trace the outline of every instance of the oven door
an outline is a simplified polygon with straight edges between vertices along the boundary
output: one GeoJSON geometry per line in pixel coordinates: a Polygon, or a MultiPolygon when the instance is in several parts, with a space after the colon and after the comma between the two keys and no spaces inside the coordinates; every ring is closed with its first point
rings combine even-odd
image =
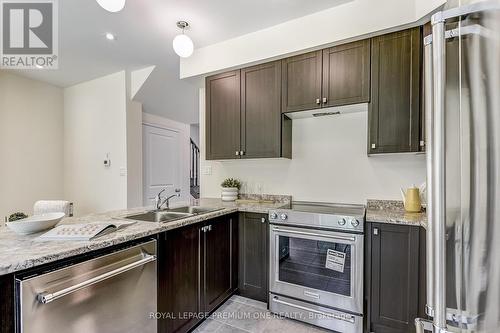
{"type": "Polygon", "coordinates": [[[270,273],[270,291],[274,293],[359,314],[363,314],[363,235],[338,232],[273,225],[270,229],[271,236],[270,259],[271,266],[270,273]]]}

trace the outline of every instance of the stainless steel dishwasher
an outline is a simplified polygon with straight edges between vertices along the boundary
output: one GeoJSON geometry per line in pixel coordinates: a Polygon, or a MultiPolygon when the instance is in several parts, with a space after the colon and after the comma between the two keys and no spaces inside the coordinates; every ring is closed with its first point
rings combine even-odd
{"type": "Polygon", "coordinates": [[[152,240],[129,248],[39,275],[16,278],[17,306],[17,332],[28,333],[86,333],[91,332],[114,333],[157,332],[157,321],[149,317],[157,310],[157,282],[156,241],[152,240]]]}

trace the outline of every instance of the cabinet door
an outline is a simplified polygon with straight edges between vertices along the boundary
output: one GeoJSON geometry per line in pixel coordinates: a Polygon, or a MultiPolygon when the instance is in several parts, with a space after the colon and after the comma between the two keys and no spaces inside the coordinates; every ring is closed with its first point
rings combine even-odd
{"type": "Polygon", "coordinates": [[[267,302],[268,296],[268,228],[267,215],[263,214],[245,213],[240,216],[239,227],[239,293],[243,296],[265,302],[267,302]]]}
{"type": "Polygon", "coordinates": [[[420,101],[421,38],[420,28],[415,28],[373,38],[371,50],[371,101],[369,105],[369,135],[368,154],[381,153],[414,152],[419,151],[420,101]]]}
{"type": "Polygon", "coordinates": [[[277,61],[248,68],[242,69],[241,74],[241,143],[243,154],[242,158],[255,158],[280,157],[281,153],[281,62],[277,61]]]}
{"type": "Polygon", "coordinates": [[[204,239],[203,246],[202,255],[204,262],[203,287],[203,295],[204,311],[209,312],[215,309],[231,295],[233,291],[233,249],[232,245],[233,231],[233,217],[222,217],[206,222],[207,229],[203,234],[204,239]]]}
{"type": "Polygon", "coordinates": [[[318,51],[292,57],[282,60],[282,112],[289,112],[313,109],[321,107],[321,93],[322,71],[322,51],[318,51]]]}
{"type": "Polygon", "coordinates": [[[373,223],[370,230],[371,234],[371,291],[370,310],[371,331],[384,333],[409,332],[415,331],[414,320],[418,315],[419,289],[419,227],[373,223]]]}
{"type": "Polygon", "coordinates": [[[236,70],[206,78],[206,160],[223,159],[230,159],[239,158],[240,144],[240,71],[236,70]]]}
{"type": "Polygon", "coordinates": [[[160,255],[165,257],[165,261],[159,263],[159,270],[160,274],[159,281],[160,291],[161,295],[159,305],[159,311],[164,311],[173,315],[174,317],[163,320],[159,327],[159,332],[187,332],[200,321],[198,318],[185,318],[179,317],[179,313],[199,313],[203,311],[200,306],[200,290],[199,286],[200,276],[200,260],[199,256],[200,236],[200,227],[195,225],[184,227],[167,232],[166,240],[161,247],[162,250],[160,255]]]}
{"type": "Polygon", "coordinates": [[[323,50],[323,85],[322,104],[326,107],[360,103],[365,103],[369,101],[370,73],[370,41],[369,39],[338,46],[323,50]]]}

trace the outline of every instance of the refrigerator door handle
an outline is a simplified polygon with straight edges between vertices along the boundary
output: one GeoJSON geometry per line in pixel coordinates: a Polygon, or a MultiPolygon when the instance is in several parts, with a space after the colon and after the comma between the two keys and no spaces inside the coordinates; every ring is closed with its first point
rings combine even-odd
{"type": "Polygon", "coordinates": [[[434,310],[434,320],[435,332],[445,332],[447,327],[446,316],[446,215],[446,197],[445,180],[446,176],[445,153],[445,101],[446,73],[445,24],[440,11],[432,16],[432,72],[433,76],[432,111],[432,150],[431,193],[432,200],[430,217],[434,257],[433,270],[433,286],[434,296],[433,300],[434,310]]]}
{"type": "Polygon", "coordinates": [[[427,331],[433,332],[433,325],[432,321],[426,320],[421,318],[417,318],[415,319],[416,333],[424,333],[427,331]]]}
{"type": "Polygon", "coordinates": [[[427,287],[426,302],[426,314],[433,318],[434,298],[434,251],[433,236],[434,222],[432,217],[433,211],[434,189],[433,172],[433,133],[434,129],[433,122],[434,113],[433,112],[433,85],[432,56],[433,46],[431,42],[425,44],[424,49],[424,104],[425,124],[426,158],[427,182],[427,206],[426,210],[428,217],[426,251],[426,281],[427,287]]]}

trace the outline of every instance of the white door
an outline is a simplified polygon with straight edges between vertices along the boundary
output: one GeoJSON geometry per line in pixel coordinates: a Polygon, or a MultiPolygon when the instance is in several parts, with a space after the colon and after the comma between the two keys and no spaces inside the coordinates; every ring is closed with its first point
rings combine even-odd
{"type": "MultiPolygon", "coordinates": [[[[183,156],[180,139],[181,137],[179,131],[143,124],[143,156],[144,190],[144,206],[151,206],[155,197],[162,189],[166,189],[162,196],[168,196],[174,194],[174,190],[183,188],[182,179],[183,156]]],[[[171,202],[177,201],[177,198],[173,198],[171,202]]]]}

